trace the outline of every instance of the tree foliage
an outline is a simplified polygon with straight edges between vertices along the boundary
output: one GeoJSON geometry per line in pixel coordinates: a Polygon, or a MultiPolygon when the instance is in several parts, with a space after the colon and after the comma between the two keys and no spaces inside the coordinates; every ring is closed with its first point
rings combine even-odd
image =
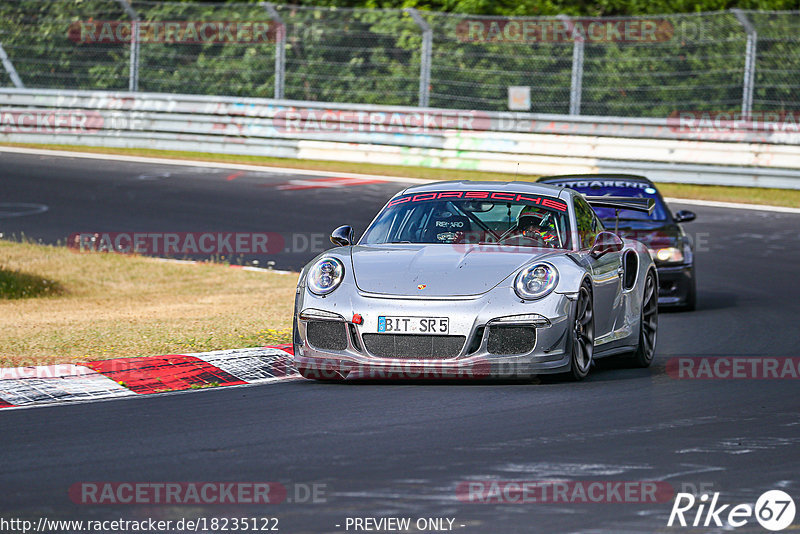
{"type": "MultiPolygon", "coordinates": [[[[574,47],[572,42],[465,41],[458,29],[463,22],[482,15],[535,16],[566,14],[574,16],[639,15],[663,22],[670,32],[657,42],[589,42],[584,47],[581,108],[583,114],[663,117],[679,109],[736,110],[741,106],[747,34],[732,12],[655,16],[651,14],[727,9],[734,4],[726,0],[593,1],[569,0],[323,0],[312,3],[295,0],[294,5],[275,3],[286,26],[285,97],[291,99],[395,105],[417,105],[422,43],[422,30],[403,8],[416,7],[433,30],[431,65],[430,104],[435,107],[492,110],[506,110],[508,86],[531,86],[531,112],[566,113],[569,109],[574,47]]],[[[115,0],[6,0],[0,4],[0,41],[27,87],[70,89],[127,90],[131,50],[129,43],[85,43],[69,39],[70,29],[82,21],[129,20],[115,0]]],[[[233,42],[197,43],[142,42],[138,64],[140,91],[267,97],[274,95],[276,42],[233,42]]],[[[758,31],[754,108],[758,110],[800,110],[800,13],[751,12],[747,15],[758,31]]],[[[134,0],[133,5],[142,21],[270,21],[272,16],[257,2],[162,2],[134,0]]],[[[736,6],[776,9],[797,8],[797,0],[748,0],[736,6]]],[[[0,85],[11,86],[11,79],[0,70],[0,85]]]]}

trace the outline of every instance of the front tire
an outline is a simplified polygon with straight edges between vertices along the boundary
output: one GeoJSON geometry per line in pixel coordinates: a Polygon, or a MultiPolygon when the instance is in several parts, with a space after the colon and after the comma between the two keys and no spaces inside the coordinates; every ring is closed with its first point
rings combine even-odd
{"type": "Polygon", "coordinates": [[[575,306],[576,312],[572,327],[571,344],[571,367],[569,375],[573,380],[578,381],[584,379],[588,374],[593,362],[594,332],[594,325],[593,304],[591,286],[584,282],[579,291],[575,306]]]}
{"type": "Polygon", "coordinates": [[[650,366],[654,358],[657,338],[658,316],[658,295],[655,275],[650,271],[647,276],[645,282],[641,316],[639,342],[636,351],[633,355],[633,362],[636,367],[646,368],[650,366]]]}

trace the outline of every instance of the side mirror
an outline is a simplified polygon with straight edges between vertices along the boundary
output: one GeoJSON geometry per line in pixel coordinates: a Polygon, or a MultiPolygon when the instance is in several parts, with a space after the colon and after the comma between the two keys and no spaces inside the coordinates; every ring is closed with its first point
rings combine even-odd
{"type": "Polygon", "coordinates": [[[348,225],[344,225],[337,228],[332,232],[330,238],[333,243],[338,246],[349,246],[353,244],[354,240],[354,233],[352,227],[348,225]]]}
{"type": "Polygon", "coordinates": [[[599,233],[596,237],[595,242],[589,253],[595,258],[598,258],[610,252],[618,252],[622,250],[623,246],[623,240],[613,233],[604,231],[599,233]]]}
{"type": "Polygon", "coordinates": [[[692,221],[696,219],[696,215],[694,212],[687,210],[681,210],[676,212],[673,217],[675,221],[679,223],[682,222],[688,222],[692,221]]]}

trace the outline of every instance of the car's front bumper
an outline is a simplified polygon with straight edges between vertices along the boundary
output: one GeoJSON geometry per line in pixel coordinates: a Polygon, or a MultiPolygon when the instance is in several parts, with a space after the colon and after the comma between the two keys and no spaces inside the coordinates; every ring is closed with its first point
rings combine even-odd
{"type": "Polygon", "coordinates": [[[694,268],[693,264],[686,264],[677,266],[657,266],[658,277],[659,281],[659,293],[658,304],[663,307],[680,306],[687,304],[694,287],[695,282],[694,277],[694,268]]]}
{"type": "Polygon", "coordinates": [[[537,301],[521,301],[510,287],[500,287],[477,297],[445,299],[424,299],[405,297],[385,297],[365,294],[353,288],[349,291],[340,289],[323,299],[301,288],[296,301],[295,364],[307,376],[318,378],[410,378],[469,379],[495,377],[515,377],[568,371],[570,363],[569,352],[571,331],[572,296],[553,293],[537,301]],[[444,356],[428,353],[415,357],[409,354],[399,358],[381,357],[369,349],[364,336],[392,335],[378,332],[379,316],[444,317],[449,319],[449,336],[464,337],[463,343],[455,354],[444,356]],[[517,354],[497,354],[497,344],[490,346],[490,334],[504,331],[494,329],[513,326],[535,329],[535,340],[530,350],[517,354]],[[328,317],[328,321],[339,323],[346,333],[338,348],[323,347],[309,339],[309,324],[320,319],[313,310],[336,314],[337,318],[328,317]],[[496,321],[502,318],[535,314],[543,319],[527,317],[512,323],[496,321]],[[361,317],[360,325],[353,322],[355,314],[361,317]]]}

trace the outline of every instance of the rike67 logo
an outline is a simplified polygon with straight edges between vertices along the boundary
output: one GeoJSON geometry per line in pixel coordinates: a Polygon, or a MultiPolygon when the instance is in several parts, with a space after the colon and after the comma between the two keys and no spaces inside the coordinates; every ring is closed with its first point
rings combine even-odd
{"type": "Polygon", "coordinates": [[[734,505],[719,503],[719,492],[715,492],[709,502],[709,494],[704,494],[697,498],[689,493],[677,493],[667,526],[698,527],[718,527],[737,528],[745,525],[754,518],[764,528],[771,531],[782,531],[794,523],[796,509],[795,504],[791,496],[781,490],[772,490],[764,493],[758,498],[754,506],[746,503],[734,505]]]}

